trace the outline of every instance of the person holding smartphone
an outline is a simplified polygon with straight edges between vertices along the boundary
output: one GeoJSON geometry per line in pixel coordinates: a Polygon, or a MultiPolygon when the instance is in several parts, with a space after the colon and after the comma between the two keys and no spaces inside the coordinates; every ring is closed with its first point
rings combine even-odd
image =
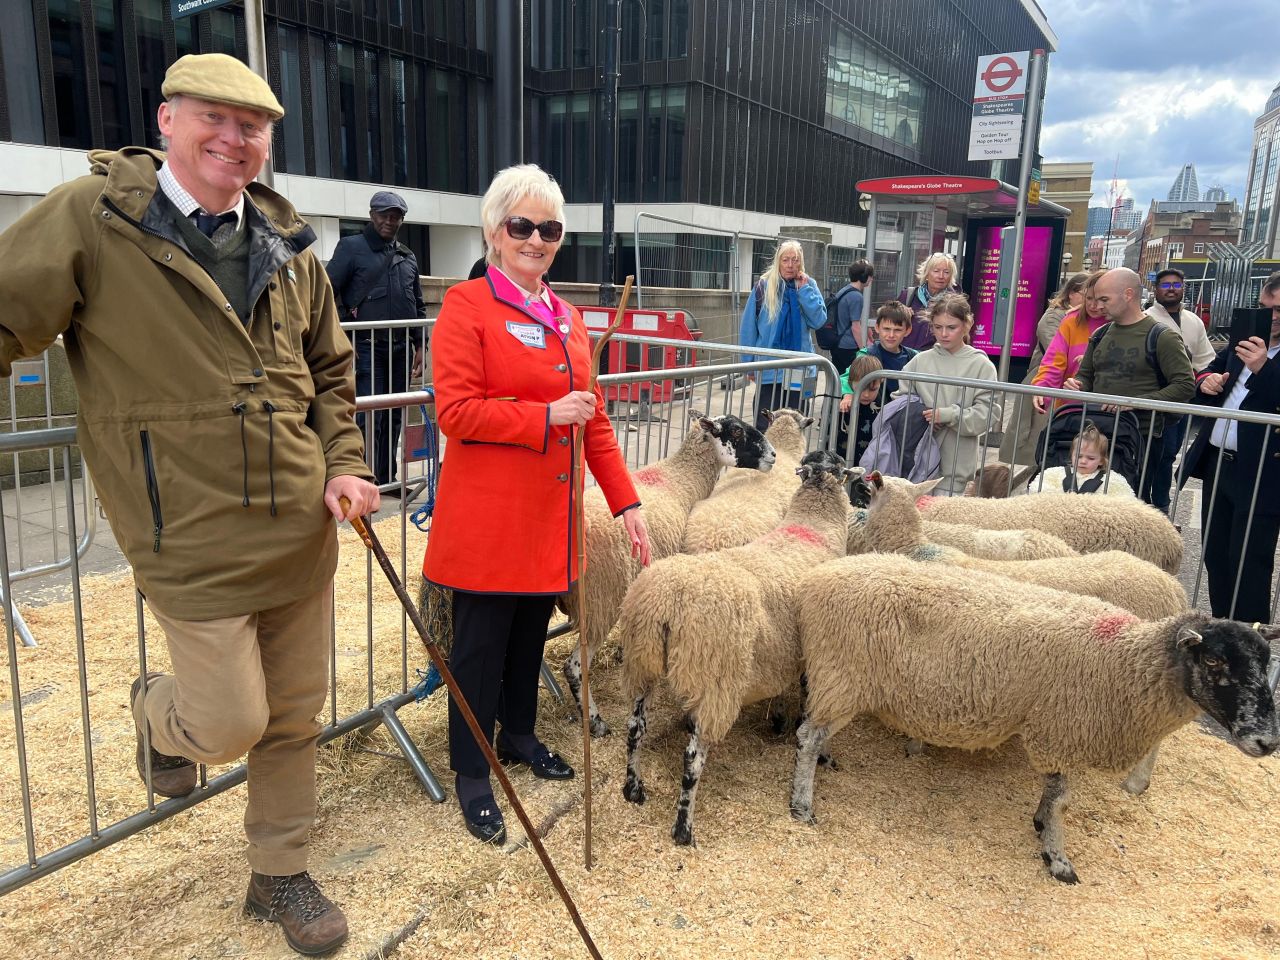
{"type": "MultiPolygon", "coordinates": [[[[1194,476],[1202,481],[1202,545],[1213,615],[1248,622],[1269,622],[1274,558],[1280,527],[1280,498],[1262,493],[1273,491],[1280,482],[1280,431],[1265,425],[1218,419],[1203,428],[1187,455],[1181,480],[1194,476]]],[[[1198,378],[1196,401],[1228,410],[1243,410],[1280,414],[1280,363],[1275,359],[1280,349],[1280,270],[1266,279],[1258,302],[1273,312],[1267,339],[1256,335],[1229,343],[1198,378]]]]}

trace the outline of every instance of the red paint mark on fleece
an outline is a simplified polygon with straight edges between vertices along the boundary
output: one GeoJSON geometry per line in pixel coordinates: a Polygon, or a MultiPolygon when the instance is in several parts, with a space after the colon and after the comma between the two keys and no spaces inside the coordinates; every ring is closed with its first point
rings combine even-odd
{"type": "Polygon", "coordinates": [[[940,498],[930,495],[924,495],[926,496],[921,496],[916,499],[916,505],[917,509],[923,510],[940,498]]]}
{"type": "Polygon", "coordinates": [[[1092,636],[1097,641],[1104,644],[1112,642],[1129,626],[1137,622],[1138,618],[1130,614],[1108,614],[1095,619],[1091,627],[1092,636]]]}
{"type": "Polygon", "coordinates": [[[654,487],[662,487],[668,485],[668,478],[664,472],[659,467],[646,467],[636,472],[634,475],[636,481],[647,486],[654,487]]]}
{"type": "Polygon", "coordinates": [[[826,540],[811,528],[800,524],[793,524],[779,528],[779,533],[786,536],[814,546],[826,546],[826,540]]]}

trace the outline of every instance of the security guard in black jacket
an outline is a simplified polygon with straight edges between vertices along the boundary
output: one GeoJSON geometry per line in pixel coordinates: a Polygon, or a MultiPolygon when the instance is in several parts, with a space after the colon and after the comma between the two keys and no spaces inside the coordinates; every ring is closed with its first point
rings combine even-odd
{"type": "MultiPolygon", "coordinates": [[[[327,269],[344,320],[372,321],[425,319],[426,312],[415,255],[395,237],[409,209],[402,197],[391,191],[377,191],[370,200],[370,221],[360,234],[340,239],[327,269]]],[[[402,329],[355,332],[357,395],[362,396],[406,391],[410,376],[420,373],[426,345],[425,334],[406,326],[402,329]]],[[[402,410],[376,412],[371,436],[366,430],[369,462],[380,487],[395,482],[402,410]]],[[[362,430],[366,429],[363,415],[357,415],[362,430]]]]}

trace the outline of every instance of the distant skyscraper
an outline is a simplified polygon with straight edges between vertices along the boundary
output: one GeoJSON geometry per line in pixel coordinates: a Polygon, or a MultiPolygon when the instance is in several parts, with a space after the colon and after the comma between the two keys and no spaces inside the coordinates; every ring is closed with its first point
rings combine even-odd
{"type": "Polygon", "coordinates": [[[1226,189],[1219,185],[1213,185],[1204,192],[1202,199],[1207,202],[1226,202],[1228,198],[1226,189]]]}
{"type": "Polygon", "coordinates": [[[1253,146],[1244,198],[1244,214],[1240,237],[1240,242],[1264,241],[1267,246],[1263,253],[1264,257],[1274,256],[1277,248],[1277,229],[1274,204],[1280,155],[1280,83],[1271,94],[1260,117],[1255,121],[1253,146]]]}
{"type": "Polygon", "coordinates": [[[1182,169],[1168,192],[1167,201],[1198,201],[1200,196],[1196,172],[1193,164],[1187,163],[1182,169]]]}

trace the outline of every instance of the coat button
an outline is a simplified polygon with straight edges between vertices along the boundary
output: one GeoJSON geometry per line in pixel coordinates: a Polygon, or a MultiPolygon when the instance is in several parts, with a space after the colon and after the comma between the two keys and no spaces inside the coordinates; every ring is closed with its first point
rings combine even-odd
{"type": "Polygon", "coordinates": [[[276,322],[272,325],[275,330],[279,330],[282,328],[282,324],[280,322],[276,322]]]}
{"type": "Polygon", "coordinates": [[[568,478],[568,474],[562,473],[557,476],[557,480],[560,482],[567,482],[568,478]]]}
{"type": "Polygon", "coordinates": [[[567,371],[567,366],[564,364],[559,364],[554,368],[556,372],[560,372],[562,373],[567,371]]]}
{"type": "Polygon", "coordinates": [[[269,288],[272,290],[276,290],[278,286],[276,282],[272,281],[271,283],[270,281],[269,288]]]}
{"type": "Polygon", "coordinates": [[[559,445],[563,446],[567,446],[570,442],[568,437],[560,437],[558,440],[559,445]]]}
{"type": "Polygon", "coordinates": [[[252,375],[256,377],[261,377],[263,374],[263,370],[256,368],[252,370],[252,375]]]}
{"type": "Polygon", "coordinates": [[[225,303],[224,306],[225,310],[229,312],[233,310],[233,306],[229,303],[225,303]]]}

